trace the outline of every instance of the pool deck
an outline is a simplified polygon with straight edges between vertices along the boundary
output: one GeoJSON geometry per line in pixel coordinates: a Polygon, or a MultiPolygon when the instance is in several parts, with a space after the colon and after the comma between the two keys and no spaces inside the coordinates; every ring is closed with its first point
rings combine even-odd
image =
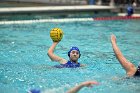
{"type": "Polygon", "coordinates": [[[116,7],[110,6],[105,6],[91,5],[81,5],[77,6],[38,6],[34,7],[36,6],[30,7],[12,7],[4,8],[0,8],[0,14],[5,14],[20,13],[35,13],[42,12],[49,13],[53,13],[57,12],[55,13],[62,12],[83,12],[98,11],[109,11],[117,9],[116,7]]]}
{"type": "MultiPolygon", "coordinates": [[[[128,14],[126,13],[118,13],[118,16],[126,16],[128,14]]],[[[140,17],[140,14],[133,14],[132,16],[136,17],[140,17]]]]}

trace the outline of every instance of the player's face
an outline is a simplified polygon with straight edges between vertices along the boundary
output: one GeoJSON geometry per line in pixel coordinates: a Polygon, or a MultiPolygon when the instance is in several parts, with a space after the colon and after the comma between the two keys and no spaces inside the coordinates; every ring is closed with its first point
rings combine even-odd
{"type": "Polygon", "coordinates": [[[70,53],[70,59],[73,61],[77,61],[79,57],[79,51],[75,50],[72,50],[70,53]]]}

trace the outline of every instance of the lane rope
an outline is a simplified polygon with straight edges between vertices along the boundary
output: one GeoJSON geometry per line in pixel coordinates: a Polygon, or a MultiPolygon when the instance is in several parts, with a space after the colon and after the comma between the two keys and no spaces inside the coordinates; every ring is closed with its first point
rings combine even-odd
{"type": "Polygon", "coordinates": [[[115,16],[111,17],[102,17],[94,18],[94,20],[125,20],[136,19],[140,19],[140,16],[115,16]]]}
{"type": "Polygon", "coordinates": [[[110,20],[127,20],[136,19],[140,19],[140,16],[115,16],[111,17],[104,17],[90,18],[71,18],[57,19],[42,19],[28,20],[21,20],[7,21],[0,21],[0,25],[5,24],[27,24],[36,23],[51,22],[57,22],[55,23],[64,22],[73,22],[88,21],[95,21],[110,20]]]}
{"type": "Polygon", "coordinates": [[[69,22],[82,21],[93,21],[93,18],[67,18],[63,19],[42,19],[36,20],[38,19],[34,20],[22,20],[8,21],[0,21],[0,24],[26,24],[37,23],[41,22],[39,23],[46,22],[69,22]]]}

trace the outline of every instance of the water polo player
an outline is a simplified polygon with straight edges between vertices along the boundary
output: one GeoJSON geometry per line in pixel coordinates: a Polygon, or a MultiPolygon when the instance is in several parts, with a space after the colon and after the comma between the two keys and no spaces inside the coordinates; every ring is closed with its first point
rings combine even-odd
{"type": "Polygon", "coordinates": [[[51,39],[53,40],[53,44],[52,45],[49,49],[48,51],[48,55],[52,61],[55,61],[60,63],[61,64],[54,67],[63,68],[63,67],[70,68],[74,68],[82,66],[84,65],[81,65],[79,62],[78,64],[78,59],[79,59],[81,54],[80,53],[80,49],[79,51],[78,47],[71,47],[71,48],[68,52],[69,60],[67,60],[56,55],[54,53],[55,48],[57,45],[61,40],[63,36],[63,34],[62,30],[58,28],[55,28],[51,30],[50,35],[51,39]]]}

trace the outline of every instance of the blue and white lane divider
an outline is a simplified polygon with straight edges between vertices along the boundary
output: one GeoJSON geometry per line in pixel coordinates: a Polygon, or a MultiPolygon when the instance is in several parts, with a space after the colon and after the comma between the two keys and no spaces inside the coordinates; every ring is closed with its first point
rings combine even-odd
{"type": "Polygon", "coordinates": [[[73,22],[80,21],[78,22],[83,21],[93,21],[93,18],[66,18],[62,19],[42,19],[36,20],[38,19],[32,20],[21,20],[7,21],[0,21],[0,25],[3,24],[26,24],[37,23],[50,22],[57,22],[55,23],[60,22],[73,22]]]}

